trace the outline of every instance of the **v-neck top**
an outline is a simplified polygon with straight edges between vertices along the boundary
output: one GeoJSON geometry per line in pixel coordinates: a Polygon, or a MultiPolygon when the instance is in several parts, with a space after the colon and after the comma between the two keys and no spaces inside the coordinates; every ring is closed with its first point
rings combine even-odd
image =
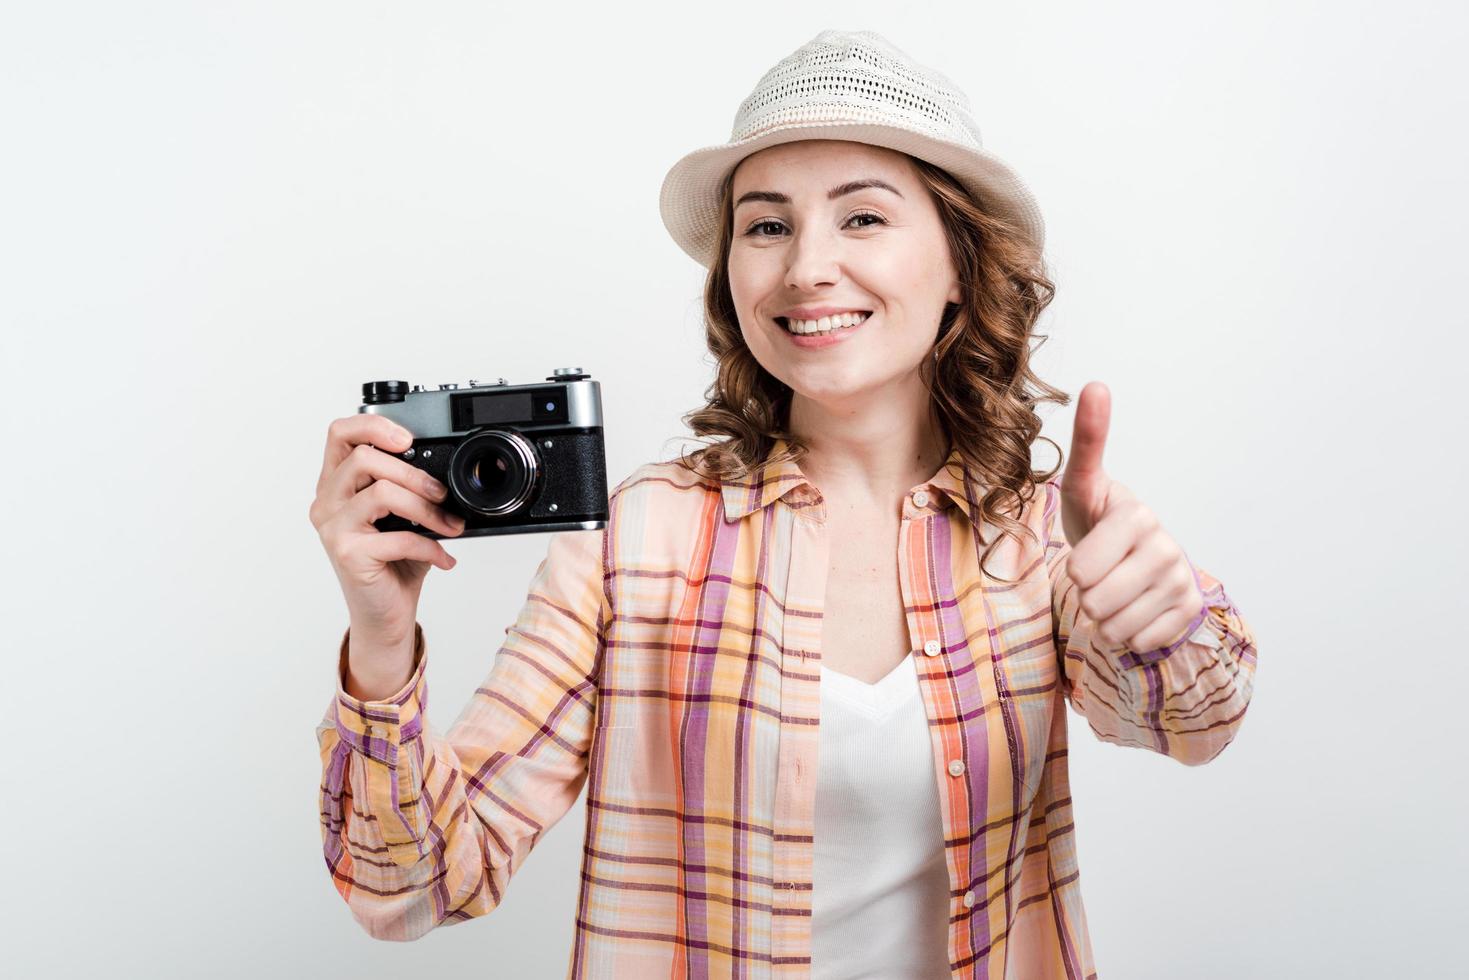
{"type": "Polygon", "coordinates": [[[882,679],[870,684],[820,665],[820,738],[815,798],[812,912],[812,977],[816,980],[851,980],[858,977],[895,977],[936,980],[950,976],[947,948],[949,885],[929,728],[920,691],[915,655],[908,655],[882,679]]]}

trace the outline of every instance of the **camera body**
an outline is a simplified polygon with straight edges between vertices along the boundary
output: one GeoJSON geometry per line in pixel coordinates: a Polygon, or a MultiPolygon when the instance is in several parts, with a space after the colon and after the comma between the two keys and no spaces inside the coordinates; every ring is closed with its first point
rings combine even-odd
{"type": "MultiPolygon", "coordinates": [[[[464,519],[466,527],[455,539],[483,535],[599,529],[607,525],[608,499],[600,386],[579,368],[558,368],[541,383],[508,386],[503,378],[492,383],[440,384],[435,391],[401,381],[365,382],[359,413],[382,415],[407,429],[414,439],[409,449],[395,455],[439,480],[449,489],[441,508],[464,519]]],[[[410,530],[438,540],[447,536],[391,513],[373,523],[381,531],[410,530]]]]}

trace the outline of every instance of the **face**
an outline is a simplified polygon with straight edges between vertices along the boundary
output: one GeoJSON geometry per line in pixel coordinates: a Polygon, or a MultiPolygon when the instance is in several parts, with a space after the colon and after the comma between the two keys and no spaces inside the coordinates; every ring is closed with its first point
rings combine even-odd
{"type": "Polygon", "coordinates": [[[961,300],[960,285],[938,212],[910,159],[896,151],[850,141],[804,140],[766,148],[742,160],[734,173],[732,243],[728,266],[731,294],[745,341],[761,365],[801,396],[835,407],[854,407],[905,385],[924,385],[917,370],[932,353],[945,303],[961,300]],[[859,326],[804,340],[793,337],[785,326],[795,309],[817,316],[827,310],[868,312],[859,326]],[[844,185],[870,179],[888,185],[849,189],[844,185]]]}

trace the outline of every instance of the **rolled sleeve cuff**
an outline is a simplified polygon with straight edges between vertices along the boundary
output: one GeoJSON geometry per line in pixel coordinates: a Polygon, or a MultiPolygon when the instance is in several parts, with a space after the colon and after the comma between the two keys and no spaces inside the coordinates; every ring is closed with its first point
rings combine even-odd
{"type": "Polygon", "coordinates": [[[337,692],[333,703],[335,726],[342,743],[370,758],[392,767],[398,765],[398,747],[410,742],[422,733],[427,702],[425,679],[425,646],[421,625],[415,622],[414,667],[410,677],[399,690],[383,699],[367,701],[354,697],[344,689],[347,672],[350,629],[343,636],[339,651],[337,692]]]}

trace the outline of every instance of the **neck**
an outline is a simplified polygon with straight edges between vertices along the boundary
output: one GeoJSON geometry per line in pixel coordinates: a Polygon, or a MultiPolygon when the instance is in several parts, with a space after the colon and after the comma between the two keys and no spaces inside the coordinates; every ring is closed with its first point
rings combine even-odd
{"type": "Polygon", "coordinates": [[[860,407],[824,405],[794,393],[790,415],[790,432],[808,448],[799,466],[828,502],[844,509],[876,508],[885,512],[913,486],[929,480],[942,466],[951,449],[925,390],[913,404],[901,405],[886,399],[860,407]]]}

